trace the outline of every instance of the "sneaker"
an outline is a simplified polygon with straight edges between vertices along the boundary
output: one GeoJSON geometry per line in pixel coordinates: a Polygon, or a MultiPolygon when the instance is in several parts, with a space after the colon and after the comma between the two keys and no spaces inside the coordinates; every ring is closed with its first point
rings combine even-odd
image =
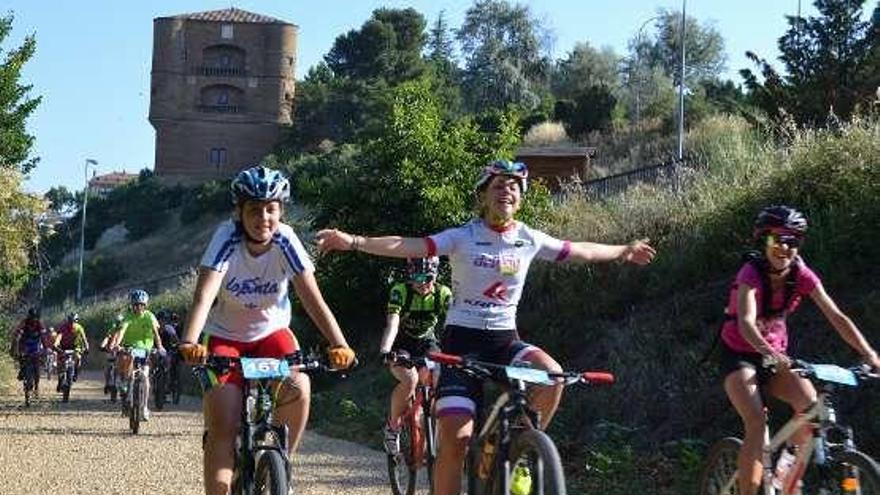
{"type": "Polygon", "coordinates": [[[532,480],[530,470],[528,467],[517,464],[514,468],[511,479],[511,494],[516,495],[527,495],[531,492],[532,484],[532,480]]]}
{"type": "Polygon", "coordinates": [[[145,407],[143,410],[142,417],[143,421],[148,421],[150,417],[150,411],[149,409],[145,407]]]}
{"type": "Polygon", "coordinates": [[[386,425],[384,429],[384,446],[387,454],[394,456],[400,454],[400,445],[399,441],[400,437],[400,431],[392,429],[386,425]]]}

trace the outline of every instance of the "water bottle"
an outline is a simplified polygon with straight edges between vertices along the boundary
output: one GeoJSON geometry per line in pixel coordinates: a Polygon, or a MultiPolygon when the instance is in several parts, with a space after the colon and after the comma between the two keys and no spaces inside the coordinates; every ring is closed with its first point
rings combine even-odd
{"type": "Polygon", "coordinates": [[[776,465],[772,482],[773,487],[780,491],[796,459],[795,455],[790,452],[789,448],[784,447],[780,453],[776,465]]]}

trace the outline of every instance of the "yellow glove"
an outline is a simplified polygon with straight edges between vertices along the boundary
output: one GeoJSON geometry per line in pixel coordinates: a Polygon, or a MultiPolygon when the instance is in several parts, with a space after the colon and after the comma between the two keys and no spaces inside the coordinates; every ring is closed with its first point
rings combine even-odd
{"type": "Polygon", "coordinates": [[[328,349],[328,357],[330,364],[333,369],[347,369],[351,367],[355,360],[355,352],[350,347],[344,346],[334,346],[328,349]]]}

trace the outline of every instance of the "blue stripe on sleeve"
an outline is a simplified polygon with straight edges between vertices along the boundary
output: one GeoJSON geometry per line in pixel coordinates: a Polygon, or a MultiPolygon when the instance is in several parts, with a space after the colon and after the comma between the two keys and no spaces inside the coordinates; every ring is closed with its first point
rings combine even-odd
{"type": "Polygon", "coordinates": [[[220,265],[228,260],[234,252],[235,248],[241,241],[241,236],[239,232],[234,231],[224,243],[218,251],[211,266],[213,268],[218,268],[220,265]]]}
{"type": "Polygon", "coordinates": [[[281,251],[288,263],[295,273],[299,274],[304,272],[305,268],[288,238],[278,233],[273,236],[273,240],[281,249],[281,251]]]}

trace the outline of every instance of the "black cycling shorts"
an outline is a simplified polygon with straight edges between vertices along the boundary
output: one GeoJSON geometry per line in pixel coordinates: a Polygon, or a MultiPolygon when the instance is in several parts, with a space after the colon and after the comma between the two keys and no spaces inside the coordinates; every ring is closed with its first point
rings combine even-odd
{"type": "Polygon", "coordinates": [[[773,371],[762,365],[763,355],[755,352],[739,352],[729,348],[722,340],[720,344],[721,351],[720,356],[720,369],[723,381],[731,373],[743,368],[750,368],[756,370],[758,385],[762,387],[766,385],[773,375],[773,371]]]}
{"type": "Polygon", "coordinates": [[[426,356],[428,352],[441,350],[437,341],[433,338],[417,339],[402,333],[396,337],[391,349],[395,351],[400,350],[406,351],[411,357],[416,358],[426,356]]]}
{"type": "MultiPolygon", "coordinates": [[[[528,355],[541,349],[520,340],[516,330],[485,330],[451,325],[446,327],[441,344],[442,351],[449,354],[464,355],[476,360],[507,365],[528,355]]],[[[438,416],[451,415],[475,415],[478,406],[482,401],[483,384],[480,380],[470,376],[455,368],[442,367],[437,388],[438,403],[436,407],[438,416]]]]}

